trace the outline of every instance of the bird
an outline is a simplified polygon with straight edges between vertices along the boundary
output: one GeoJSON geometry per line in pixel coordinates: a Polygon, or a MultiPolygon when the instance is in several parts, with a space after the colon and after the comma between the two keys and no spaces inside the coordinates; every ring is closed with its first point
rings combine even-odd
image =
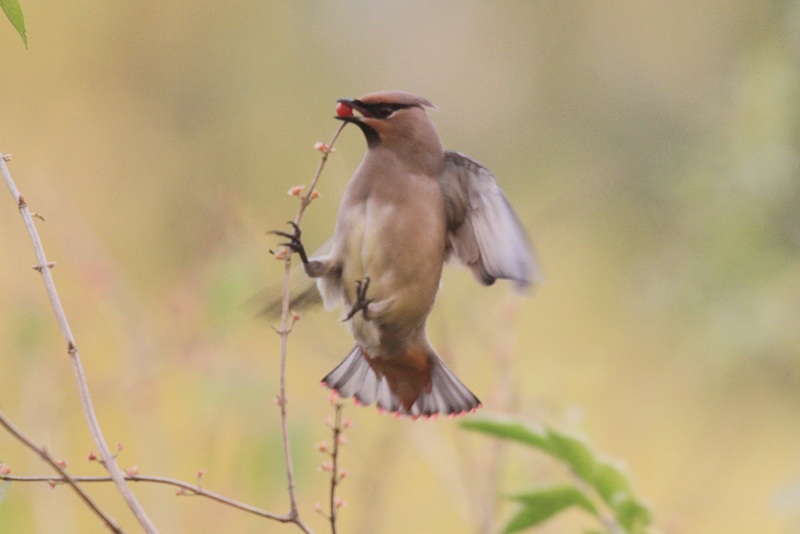
{"type": "Polygon", "coordinates": [[[355,99],[337,99],[335,118],[358,127],[366,138],[367,150],[343,194],[331,240],[309,259],[299,229],[293,222],[292,232],[274,231],[288,240],[282,244],[300,255],[305,273],[314,280],[327,310],[341,307],[356,343],[342,362],[323,378],[322,383],[343,397],[352,397],[360,405],[377,404],[378,410],[416,419],[473,413],[482,403],[452,372],[431,346],[426,333],[426,322],[435,302],[444,264],[450,259],[465,265],[482,285],[491,285],[498,279],[511,279],[517,292],[523,292],[538,279],[538,269],[525,229],[488,168],[458,152],[446,150],[426,110],[438,108],[427,99],[401,90],[373,92],[355,99]]]}

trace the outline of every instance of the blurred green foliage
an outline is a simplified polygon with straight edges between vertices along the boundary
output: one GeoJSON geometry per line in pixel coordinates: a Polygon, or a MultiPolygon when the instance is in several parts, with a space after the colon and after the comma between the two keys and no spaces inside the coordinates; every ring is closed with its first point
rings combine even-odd
{"type": "Polygon", "coordinates": [[[607,527],[610,534],[619,533],[644,534],[652,520],[652,514],[648,506],[636,496],[626,474],[612,461],[601,456],[583,439],[555,429],[545,427],[535,428],[507,418],[482,415],[461,422],[462,428],[507,440],[518,442],[545,453],[565,466],[575,477],[577,483],[566,484],[558,483],[511,496],[521,507],[503,529],[504,533],[518,532],[540,524],[573,505],[592,515],[602,523],[609,523],[606,510],[601,509],[593,503],[598,500],[610,511],[613,518],[607,527]]]}
{"type": "MultiPolygon", "coordinates": [[[[554,428],[581,429],[599,449],[625,460],[655,512],[653,524],[666,534],[800,531],[800,423],[800,65],[800,4],[795,0],[638,2],[263,2],[153,1],[122,3],[87,0],[77,10],[72,3],[25,3],[25,26],[37,45],[22,50],[13,31],[0,32],[5,73],[0,94],[0,150],[14,155],[11,170],[32,209],[47,218],[39,226],[84,362],[106,438],[126,444],[119,461],[148,473],[192,479],[198,467],[207,469],[203,486],[281,512],[286,502],[276,405],[278,340],[249,299],[278,280],[283,268],[266,253],[276,242],[264,233],[282,226],[298,207],[286,190],[309,181],[319,160],[312,144],[331,138],[335,99],[393,87],[419,93],[440,106],[433,119],[447,148],[463,151],[492,169],[529,230],[546,279],[527,299],[518,298],[503,284],[481,289],[464,270],[448,269],[429,326],[432,343],[486,407],[554,428]]],[[[354,421],[341,461],[351,475],[341,487],[343,533],[495,532],[519,504],[491,498],[501,489],[554,480],[560,466],[547,457],[465,433],[451,420],[425,424],[379,417],[372,409],[347,408],[354,421]]],[[[0,405],[7,416],[79,473],[99,474],[98,466],[82,461],[91,447],[58,330],[47,303],[18,211],[9,198],[0,203],[0,405]]],[[[345,356],[352,342],[336,314],[305,313],[290,339],[289,396],[301,509],[317,532],[326,530],[312,505],[327,495],[314,444],[326,437],[327,396],[317,382],[345,356]]],[[[64,489],[12,484],[0,504],[0,529],[11,534],[92,532],[97,521],[64,489]]],[[[134,488],[163,532],[254,531],[281,527],[198,500],[173,497],[160,488],[134,488]]],[[[328,238],[343,188],[365,150],[361,133],[347,129],[338,143],[302,228],[310,248],[328,238]]],[[[593,517],[573,505],[537,528],[544,534],[595,529],[593,517]]],[[[45,466],[0,433],[0,458],[17,474],[42,474],[45,466]]],[[[133,529],[127,510],[107,487],[88,489],[127,529],[133,529]]]]}

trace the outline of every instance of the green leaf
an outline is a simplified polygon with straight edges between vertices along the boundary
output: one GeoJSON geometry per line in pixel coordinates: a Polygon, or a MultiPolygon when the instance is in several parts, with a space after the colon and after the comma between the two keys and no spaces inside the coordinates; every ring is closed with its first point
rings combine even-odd
{"type": "Polygon", "coordinates": [[[649,525],[652,520],[652,513],[648,506],[633,498],[622,500],[616,503],[614,507],[617,522],[625,528],[629,532],[637,532],[639,528],[649,525]]]}
{"type": "Polygon", "coordinates": [[[14,27],[18,31],[27,49],[27,38],[23,14],[20,4],[18,0],[0,0],[0,7],[14,27]]]}
{"type": "Polygon", "coordinates": [[[605,502],[610,506],[614,508],[615,503],[628,498],[632,495],[631,486],[621,468],[606,460],[597,463],[595,470],[592,477],[586,479],[597,491],[605,502]]]}
{"type": "Polygon", "coordinates": [[[462,421],[460,424],[462,428],[525,444],[551,453],[551,445],[547,431],[540,428],[534,428],[517,422],[509,421],[505,421],[496,416],[485,416],[481,417],[475,417],[462,421]]]}
{"type": "Polygon", "coordinates": [[[517,513],[509,522],[503,531],[506,534],[517,532],[540,524],[562,511],[572,506],[577,506],[597,517],[597,511],[595,507],[586,495],[578,489],[570,485],[560,485],[512,496],[511,499],[517,501],[523,505],[517,513]]]}
{"type": "MultiPolygon", "coordinates": [[[[599,454],[583,439],[572,434],[546,427],[531,427],[516,421],[489,414],[481,417],[474,417],[460,423],[463,428],[520,443],[539,449],[569,467],[574,474],[589,485],[614,514],[617,523],[629,533],[641,532],[652,520],[652,514],[648,506],[636,498],[627,475],[618,463],[599,454]]],[[[506,532],[516,532],[537,524],[569,506],[577,505],[597,516],[598,511],[583,492],[579,498],[568,492],[578,490],[569,485],[567,490],[560,486],[552,490],[551,500],[547,502],[548,495],[541,491],[513,497],[524,505],[507,525],[506,532]],[[558,499],[557,491],[566,492],[558,499]]]]}
{"type": "Polygon", "coordinates": [[[593,479],[589,481],[604,501],[614,512],[618,523],[628,531],[635,531],[635,527],[647,526],[652,520],[652,515],[648,506],[636,499],[630,483],[622,468],[609,461],[600,461],[597,465],[593,479]]]}
{"type": "Polygon", "coordinates": [[[554,455],[568,464],[579,477],[588,482],[592,482],[598,463],[593,452],[585,441],[574,436],[561,432],[554,431],[550,429],[550,440],[552,444],[554,455]]]}

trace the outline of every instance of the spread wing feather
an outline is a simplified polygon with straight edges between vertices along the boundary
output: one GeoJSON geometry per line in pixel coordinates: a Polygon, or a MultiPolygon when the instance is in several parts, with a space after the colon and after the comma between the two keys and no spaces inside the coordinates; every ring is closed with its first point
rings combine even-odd
{"type": "Polygon", "coordinates": [[[440,180],[446,206],[449,234],[448,239],[449,257],[457,260],[472,270],[475,277],[483,284],[490,285],[497,279],[511,279],[518,290],[524,290],[539,278],[537,269],[527,235],[512,207],[500,189],[493,174],[483,166],[470,158],[457,152],[446,151],[445,168],[440,180]]]}

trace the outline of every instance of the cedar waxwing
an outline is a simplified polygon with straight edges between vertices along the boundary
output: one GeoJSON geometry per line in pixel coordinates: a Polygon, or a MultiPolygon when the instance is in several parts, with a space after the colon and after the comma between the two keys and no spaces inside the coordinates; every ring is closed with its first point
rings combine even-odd
{"type": "Polygon", "coordinates": [[[300,255],[307,275],[316,279],[326,310],[342,305],[357,344],[348,355],[322,382],[342,396],[352,397],[364,406],[376,402],[379,409],[414,417],[466,413],[481,407],[478,398],[448,369],[430,345],[424,327],[434,302],[445,260],[454,259],[468,267],[482,284],[491,285],[497,278],[512,279],[519,290],[527,288],[536,278],[536,269],[526,233],[493,176],[485,167],[458,152],[446,151],[424,108],[436,108],[428,100],[402,91],[386,91],[338,101],[336,118],[358,126],[366,137],[368,148],[342,198],[333,237],[324,254],[308,259],[296,227],[294,233],[275,232],[291,240],[285,244],[300,255]]]}

